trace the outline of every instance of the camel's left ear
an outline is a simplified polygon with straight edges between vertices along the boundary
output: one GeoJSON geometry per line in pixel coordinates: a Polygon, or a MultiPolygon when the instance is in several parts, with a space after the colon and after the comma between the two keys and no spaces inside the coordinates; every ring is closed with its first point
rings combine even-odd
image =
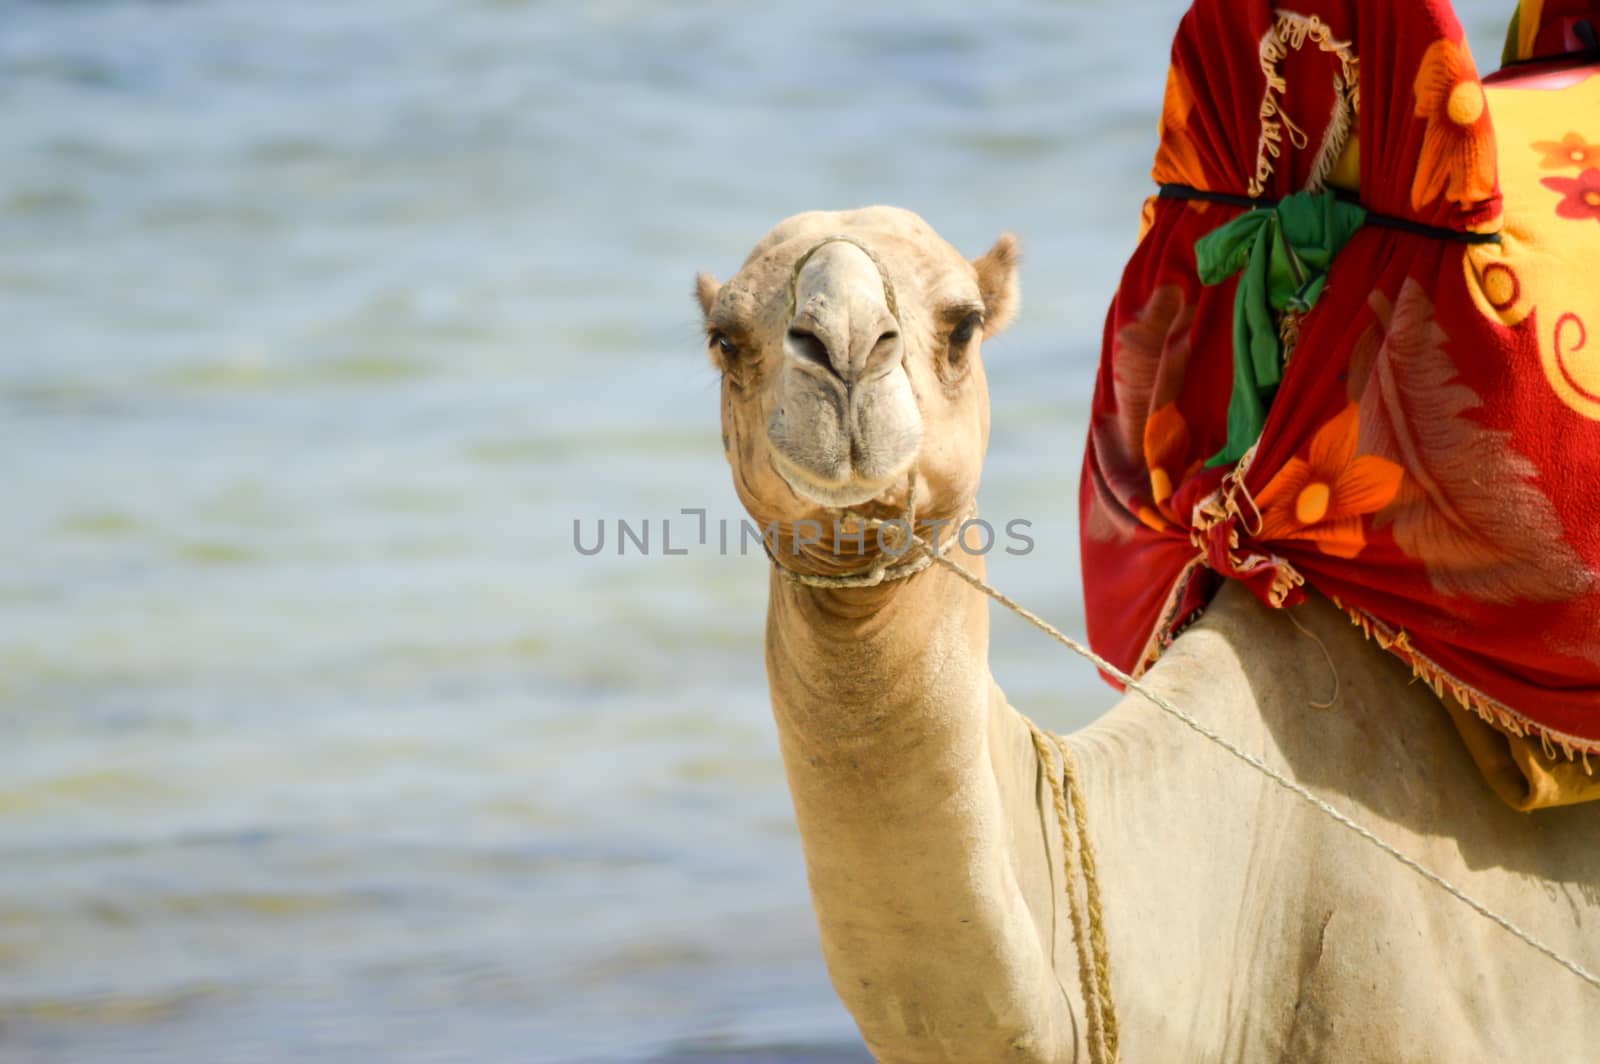
{"type": "Polygon", "coordinates": [[[721,283],[708,273],[703,272],[697,275],[695,284],[696,294],[703,316],[708,316],[722,287],[721,283]]]}
{"type": "Polygon", "coordinates": [[[1020,248],[1017,238],[1012,233],[1004,233],[989,251],[973,262],[985,308],[984,336],[991,337],[997,335],[1009,325],[1016,315],[1020,302],[1018,271],[1020,248]]]}

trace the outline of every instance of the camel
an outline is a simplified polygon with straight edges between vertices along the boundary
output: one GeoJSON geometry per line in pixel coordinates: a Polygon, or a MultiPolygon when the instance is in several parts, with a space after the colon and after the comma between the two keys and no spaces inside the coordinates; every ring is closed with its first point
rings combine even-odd
{"type": "MultiPolygon", "coordinates": [[[[1051,797],[1063,765],[1036,744],[1031,723],[1009,703],[988,669],[989,603],[948,569],[936,565],[866,588],[827,579],[884,565],[894,548],[839,517],[847,511],[881,519],[900,516],[914,491],[918,527],[973,513],[991,417],[981,350],[1018,312],[1018,243],[1008,235],[970,263],[912,212],[881,208],[796,215],[769,232],[730,282],[697,279],[711,358],[720,372],[723,443],[741,505],[773,536],[766,651],[771,699],[826,965],[869,1050],[881,1061],[1074,1061],[1095,1059],[1078,943],[1071,929],[1064,834],[1051,797]]],[[[1590,986],[1131,694],[1068,739],[1098,870],[1120,1052],[1125,1061],[1593,1061],[1600,1045],[1600,995],[1590,986]]],[[[1485,786],[1436,695],[1320,597],[1292,610],[1271,610],[1231,583],[1143,678],[1148,686],[1591,971],[1600,964],[1600,805],[1522,814],[1512,811],[1485,786]]],[[[981,577],[983,557],[957,549],[950,556],[981,577]]]]}

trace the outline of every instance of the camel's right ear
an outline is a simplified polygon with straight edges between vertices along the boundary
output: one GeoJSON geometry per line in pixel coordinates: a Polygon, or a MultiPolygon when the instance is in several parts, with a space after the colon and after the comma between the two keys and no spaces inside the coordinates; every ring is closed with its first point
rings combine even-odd
{"type": "Polygon", "coordinates": [[[723,285],[709,274],[702,272],[696,276],[696,296],[704,317],[708,317],[718,295],[723,285]]]}
{"type": "Polygon", "coordinates": [[[1016,315],[1020,302],[1018,271],[1020,256],[1019,242],[1012,233],[1004,233],[989,251],[973,262],[985,310],[984,334],[987,339],[996,336],[1008,326],[1016,315]]]}

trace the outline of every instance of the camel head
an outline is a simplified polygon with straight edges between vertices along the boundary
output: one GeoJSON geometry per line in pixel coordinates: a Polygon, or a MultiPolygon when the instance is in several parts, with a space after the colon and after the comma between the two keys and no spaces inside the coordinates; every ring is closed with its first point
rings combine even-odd
{"type": "Polygon", "coordinates": [[[989,409],[980,345],[1008,325],[1017,306],[1017,242],[1006,234],[985,255],[969,263],[917,215],[900,209],[878,207],[848,212],[811,212],[783,221],[759,242],[735,278],[724,284],[703,273],[696,282],[711,358],[721,374],[723,444],[741,501],[761,529],[778,523],[780,541],[790,544],[800,522],[814,522],[826,531],[819,545],[794,552],[804,567],[834,573],[860,567],[858,551],[844,556],[832,544],[833,523],[845,509],[884,519],[899,517],[914,479],[918,521],[963,517],[975,499],[988,437],[989,409]]]}

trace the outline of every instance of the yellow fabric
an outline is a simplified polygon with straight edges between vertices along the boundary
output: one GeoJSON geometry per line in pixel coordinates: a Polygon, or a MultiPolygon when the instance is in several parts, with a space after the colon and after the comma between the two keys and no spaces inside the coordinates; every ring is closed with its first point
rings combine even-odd
{"type": "Polygon", "coordinates": [[[1571,136],[1588,148],[1600,135],[1591,132],[1600,113],[1600,68],[1588,67],[1549,75],[1542,85],[1488,85],[1487,96],[1501,142],[1498,171],[1504,202],[1502,244],[1474,245],[1465,258],[1468,288],[1484,316],[1514,328],[1536,311],[1550,327],[1539,329],[1541,361],[1550,385],[1576,413],[1600,420],[1600,344],[1582,341],[1580,316],[1566,313],[1591,303],[1594,291],[1592,222],[1562,213],[1560,187],[1583,184],[1580,175],[1590,164],[1554,157],[1571,136]]]}
{"type": "MultiPolygon", "coordinates": [[[[1572,303],[1582,287],[1594,284],[1589,264],[1559,261],[1566,245],[1552,230],[1562,222],[1550,209],[1551,193],[1540,194],[1542,180],[1555,172],[1541,165],[1537,152],[1502,151],[1498,175],[1505,198],[1505,244],[1476,246],[1467,257],[1468,282],[1485,314],[1511,322],[1523,320],[1539,303],[1572,303]],[[1508,268],[1518,276],[1516,299],[1493,299],[1497,271],[1503,279],[1508,268]]],[[[1570,760],[1537,739],[1518,735],[1489,722],[1446,693],[1445,700],[1450,717],[1487,784],[1509,807],[1524,812],[1600,800],[1600,763],[1570,760]]],[[[1573,74],[1569,85],[1516,90],[1490,86],[1487,94],[1498,128],[1515,131],[1522,139],[1556,145],[1571,131],[1575,116],[1600,115],[1600,74],[1588,71],[1573,74]]],[[[1543,0],[1522,0],[1513,35],[1518,59],[1530,55],[1542,14],[1543,0]]],[[[1352,135],[1328,182],[1336,187],[1359,193],[1359,139],[1352,135]]],[[[1589,360],[1567,354],[1566,372],[1600,376],[1600,348],[1591,346],[1589,360]]],[[[1554,350],[1545,350],[1547,372],[1554,363],[1554,350]]],[[[1540,346],[1553,349],[1554,332],[1540,346]]]]}
{"type": "MultiPolygon", "coordinates": [[[[1591,69],[1567,75],[1567,83],[1525,88],[1489,85],[1488,100],[1497,128],[1507,141],[1500,152],[1498,172],[1505,201],[1505,243],[1472,248],[1467,257],[1468,282],[1484,314],[1514,325],[1542,306],[1549,321],[1559,321],[1562,308],[1581,302],[1593,284],[1592,266],[1558,230],[1569,225],[1551,206],[1560,197],[1540,182],[1566,173],[1545,167],[1538,145],[1557,145],[1576,128],[1593,128],[1591,116],[1600,114],[1600,78],[1591,69]],[[1512,299],[1496,289],[1514,276],[1512,299]]],[[[1489,785],[1509,806],[1524,812],[1600,799],[1600,777],[1537,739],[1516,736],[1448,699],[1453,721],[1489,785]]],[[[1590,410],[1587,389],[1573,388],[1573,379],[1587,386],[1600,381],[1600,347],[1557,354],[1558,329],[1541,331],[1541,352],[1551,384],[1572,393],[1567,401],[1594,417],[1600,409],[1590,410]]],[[[1544,0],[1523,0],[1519,14],[1520,54],[1530,54],[1544,0]]]]}
{"type": "Polygon", "coordinates": [[[1330,186],[1346,191],[1359,193],[1360,187],[1360,139],[1358,133],[1352,131],[1342,152],[1329,173],[1327,181],[1330,186]]]}
{"type": "Polygon", "coordinates": [[[1544,0],[1520,0],[1518,10],[1513,18],[1507,46],[1507,53],[1503,60],[1507,63],[1524,61],[1532,56],[1534,44],[1541,24],[1544,0]]]}
{"type": "Polygon", "coordinates": [[[1501,799],[1514,809],[1523,812],[1576,804],[1600,798],[1600,775],[1593,775],[1581,760],[1568,762],[1558,753],[1554,758],[1547,756],[1538,740],[1509,734],[1494,727],[1452,698],[1447,697],[1446,702],[1452,721],[1487,783],[1501,799]]]}

